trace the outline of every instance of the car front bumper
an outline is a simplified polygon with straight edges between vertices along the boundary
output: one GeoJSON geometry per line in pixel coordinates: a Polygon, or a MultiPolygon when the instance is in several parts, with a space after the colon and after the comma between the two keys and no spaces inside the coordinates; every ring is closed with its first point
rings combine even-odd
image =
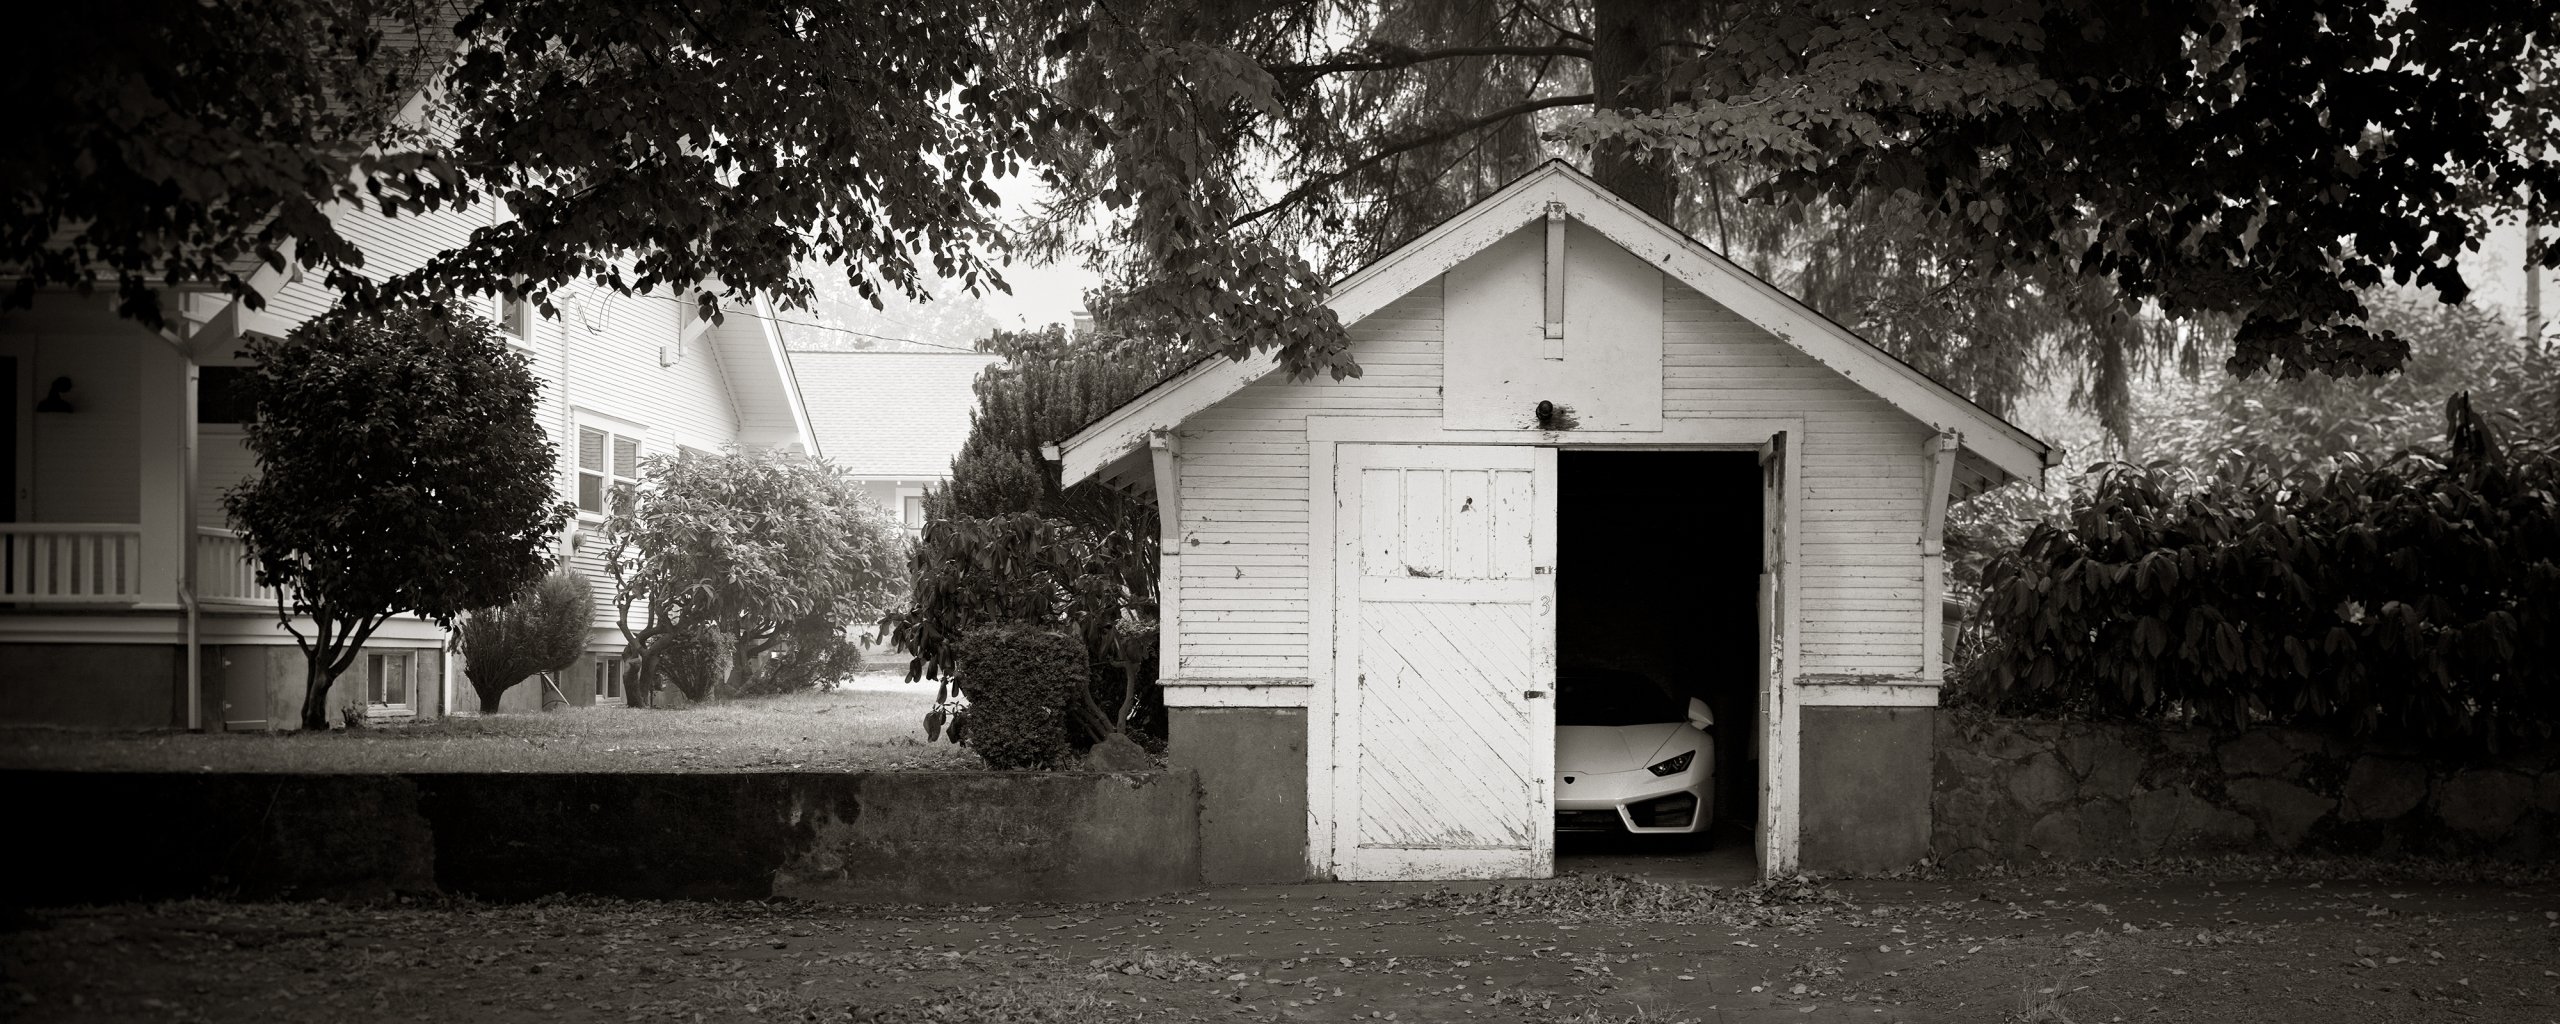
{"type": "Polygon", "coordinates": [[[1618,831],[1643,834],[1688,834],[1703,831],[1713,822],[1713,808],[1709,774],[1700,763],[1679,774],[1661,778],[1644,769],[1611,773],[1559,772],[1555,803],[1558,832],[1618,831]],[[1686,807],[1685,820],[1679,812],[1686,807]]]}

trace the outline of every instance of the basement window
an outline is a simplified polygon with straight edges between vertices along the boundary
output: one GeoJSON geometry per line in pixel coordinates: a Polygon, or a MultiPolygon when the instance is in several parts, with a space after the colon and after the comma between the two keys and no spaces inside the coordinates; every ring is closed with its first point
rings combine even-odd
{"type": "Polygon", "coordinates": [[[598,655],[594,663],[594,703],[598,706],[620,706],[625,703],[624,678],[624,658],[618,655],[598,655]]]}
{"type": "Polygon", "coordinates": [[[407,653],[381,653],[365,655],[365,674],[367,713],[376,716],[396,716],[414,714],[414,657],[407,653]]]}

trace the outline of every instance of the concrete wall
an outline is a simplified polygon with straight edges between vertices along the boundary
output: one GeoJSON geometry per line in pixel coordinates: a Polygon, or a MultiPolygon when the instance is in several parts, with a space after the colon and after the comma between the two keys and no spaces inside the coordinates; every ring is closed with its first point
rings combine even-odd
{"type": "Polygon", "coordinates": [[[405,893],[519,901],[556,893],[642,898],[799,898],[858,903],[909,903],[1115,900],[1164,894],[1199,884],[1197,781],[1191,771],[1144,773],[849,773],[304,775],[0,772],[17,821],[49,838],[24,848],[0,883],[0,905],[60,904],[196,897],[363,898],[405,893]]]}
{"type": "Polygon", "coordinates": [[[1932,853],[1940,863],[1961,868],[2030,860],[2134,859],[2223,852],[2486,856],[2530,861],[2560,857],[2560,745],[2459,758],[2288,729],[2256,729],[2232,735],[2195,728],[2000,719],[1960,712],[1938,712],[1932,853]]]}
{"type": "MultiPolygon", "coordinates": [[[[209,707],[205,718],[208,729],[249,730],[287,730],[298,728],[308,667],[299,646],[264,644],[207,645],[203,685],[209,707]]],[[[374,643],[364,648],[364,653],[405,653],[414,661],[412,713],[401,719],[431,719],[441,715],[443,651],[439,648],[374,643]]],[[[364,662],[361,657],[332,684],[329,696],[330,707],[341,708],[362,703],[365,696],[364,662]]]]}
{"type": "Polygon", "coordinates": [[[1801,709],[1801,866],[1807,871],[1867,873],[1910,866],[1929,854],[1931,836],[1930,777],[1934,710],[1923,708],[1813,706],[1801,709]]]}
{"type": "Polygon", "coordinates": [[[1204,880],[1212,883],[1301,881],[1308,878],[1307,723],[1303,708],[1170,708],[1168,763],[1198,774],[1202,797],[1200,813],[1200,869],[1204,880]]]}
{"type": "Polygon", "coordinates": [[[178,644],[0,644],[0,724],[120,729],[152,729],[184,726],[184,684],[178,644]]]}

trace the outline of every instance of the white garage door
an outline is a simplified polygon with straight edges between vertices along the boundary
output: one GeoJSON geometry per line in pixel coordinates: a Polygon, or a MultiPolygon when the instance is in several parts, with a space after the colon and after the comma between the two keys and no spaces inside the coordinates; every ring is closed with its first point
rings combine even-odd
{"type": "Polygon", "coordinates": [[[1545,877],[1552,873],[1555,450],[1522,446],[1345,445],[1337,451],[1337,531],[1346,556],[1338,559],[1334,873],[1344,879],[1545,877]]]}

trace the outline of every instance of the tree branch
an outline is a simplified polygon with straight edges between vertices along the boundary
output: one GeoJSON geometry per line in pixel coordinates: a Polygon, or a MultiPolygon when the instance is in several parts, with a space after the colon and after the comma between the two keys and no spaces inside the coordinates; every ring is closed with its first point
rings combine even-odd
{"type": "Polygon", "coordinates": [[[1389,56],[1366,59],[1329,60],[1315,63],[1273,65],[1265,69],[1275,76],[1317,76],[1340,73],[1398,69],[1432,61],[1469,57],[1492,56],[1532,56],[1590,58],[1592,53],[1589,48],[1558,45],[1499,45],[1449,48],[1425,51],[1388,51],[1389,56]]]}
{"type": "Polygon", "coordinates": [[[1568,106],[1588,105],[1594,102],[1593,94],[1578,94],[1530,100],[1498,110],[1461,124],[1394,143],[1341,169],[1315,178],[1293,189],[1273,203],[1236,218],[1228,227],[1232,231],[1293,204],[1339,181],[1398,154],[1444,141],[1540,110],[1568,106]]]}

